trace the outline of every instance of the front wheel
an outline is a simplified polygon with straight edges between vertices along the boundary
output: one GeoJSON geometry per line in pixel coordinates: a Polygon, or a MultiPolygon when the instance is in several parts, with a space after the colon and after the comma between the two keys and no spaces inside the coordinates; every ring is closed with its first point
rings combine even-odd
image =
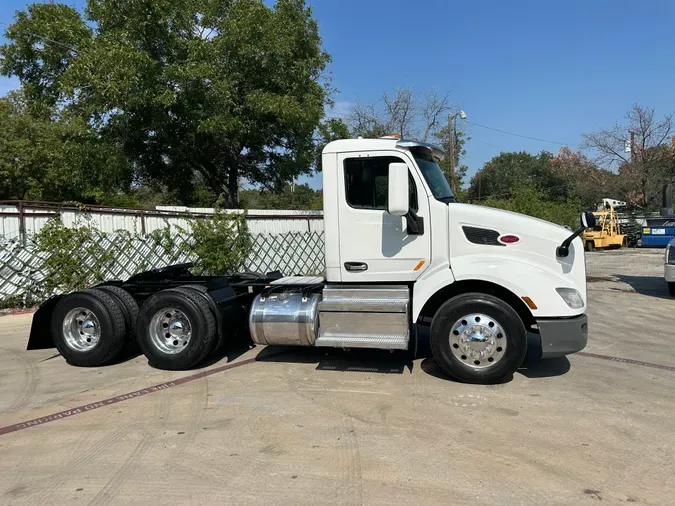
{"type": "Polygon", "coordinates": [[[491,295],[480,293],[468,293],[454,297],[441,306],[434,317],[431,327],[431,346],[434,357],[442,369],[449,375],[459,380],[470,383],[498,383],[512,376],[524,359],[527,347],[526,331],[520,318],[513,308],[500,299],[491,295]]]}
{"type": "Polygon", "coordinates": [[[675,296],[675,282],[668,282],[668,289],[671,296],[675,296]]]}

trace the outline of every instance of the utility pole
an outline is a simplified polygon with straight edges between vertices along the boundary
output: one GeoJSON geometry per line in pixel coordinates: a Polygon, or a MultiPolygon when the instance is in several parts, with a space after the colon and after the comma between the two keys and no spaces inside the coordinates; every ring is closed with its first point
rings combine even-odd
{"type": "Polygon", "coordinates": [[[450,184],[453,194],[456,190],[455,185],[455,157],[454,153],[455,147],[455,130],[453,127],[453,118],[457,118],[452,113],[448,113],[448,124],[450,135],[450,172],[450,184]]]}
{"type": "Polygon", "coordinates": [[[456,122],[458,115],[460,119],[465,120],[467,117],[466,113],[462,109],[456,114],[448,113],[448,125],[450,136],[450,172],[450,183],[451,189],[454,194],[456,190],[455,177],[455,160],[456,138],[456,122]]]}

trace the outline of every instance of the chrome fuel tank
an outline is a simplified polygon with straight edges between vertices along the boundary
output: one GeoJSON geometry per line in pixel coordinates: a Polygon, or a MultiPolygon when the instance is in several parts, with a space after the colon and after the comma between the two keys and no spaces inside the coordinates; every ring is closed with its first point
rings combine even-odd
{"type": "Polygon", "coordinates": [[[251,307],[249,317],[249,328],[252,339],[256,344],[273,345],[290,345],[313,346],[318,332],[318,305],[323,295],[316,293],[301,293],[284,291],[275,293],[257,295],[251,307]]]}

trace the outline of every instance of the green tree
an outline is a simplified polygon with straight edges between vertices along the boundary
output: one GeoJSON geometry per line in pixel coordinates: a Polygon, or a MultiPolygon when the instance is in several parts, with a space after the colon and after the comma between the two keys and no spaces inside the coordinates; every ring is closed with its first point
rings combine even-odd
{"type": "Polygon", "coordinates": [[[78,118],[60,118],[53,112],[53,108],[42,100],[30,101],[23,92],[19,91],[0,98],[0,199],[75,200],[85,202],[99,202],[98,195],[104,192],[109,195],[125,191],[131,183],[132,169],[119,147],[101,138],[91,126],[78,118]]]}
{"type": "Polygon", "coordinates": [[[512,188],[509,198],[489,198],[480,203],[484,205],[516,212],[549,221],[556,224],[569,226],[571,228],[576,228],[578,224],[578,217],[581,210],[581,203],[577,198],[552,200],[546,192],[537,188],[532,183],[512,188]]]}
{"type": "Polygon", "coordinates": [[[562,147],[559,152],[551,161],[552,167],[556,174],[565,182],[570,196],[578,198],[585,210],[595,210],[605,197],[621,200],[625,200],[625,192],[621,187],[618,176],[609,170],[599,168],[594,162],[590,160],[581,152],[575,152],[567,147],[562,147]]]}
{"type": "Polygon", "coordinates": [[[472,178],[468,192],[470,198],[477,199],[480,195],[482,200],[490,197],[499,198],[507,198],[511,193],[512,189],[529,185],[544,193],[551,199],[568,196],[568,186],[564,179],[554,170],[552,163],[553,155],[545,150],[536,155],[524,152],[503,152],[490,160],[472,178]]]}
{"type": "Polygon", "coordinates": [[[267,188],[279,188],[301,174],[313,172],[316,157],[315,134],[324,114],[324,106],[330,87],[324,71],[330,56],[322,49],[317,24],[304,0],[278,0],[273,8],[258,0],[151,0],[141,1],[88,0],[85,19],[74,9],[61,4],[34,4],[16,14],[16,21],[4,33],[9,42],[0,49],[0,73],[19,77],[28,99],[58,108],[59,114],[93,126],[94,132],[110,146],[119,146],[135,168],[135,182],[155,182],[173,190],[178,199],[190,201],[199,185],[208,187],[212,195],[224,195],[226,207],[237,207],[240,179],[267,188]]]}
{"type": "Polygon", "coordinates": [[[288,184],[280,191],[276,191],[248,189],[241,190],[241,200],[243,205],[249,209],[313,210],[318,210],[323,209],[322,192],[318,190],[314,190],[307,184],[288,184]]]}

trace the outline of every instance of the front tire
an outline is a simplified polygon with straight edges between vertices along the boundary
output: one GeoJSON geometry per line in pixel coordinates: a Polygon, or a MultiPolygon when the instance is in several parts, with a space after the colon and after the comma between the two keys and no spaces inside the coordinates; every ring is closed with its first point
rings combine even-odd
{"type": "Polygon", "coordinates": [[[675,296],[675,282],[668,282],[668,289],[671,296],[675,296]]]}
{"type": "Polygon", "coordinates": [[[449,375],[463,382],[487,384],[502,382],[512,376],[524,360],[527,349],[527,340],[525,328],[520,318],[514,309],[499,298],[484,293],[466,293],[450,299],[439,308],[431,323],[431,346],[433,355],[440,367],[449,375]]]}

